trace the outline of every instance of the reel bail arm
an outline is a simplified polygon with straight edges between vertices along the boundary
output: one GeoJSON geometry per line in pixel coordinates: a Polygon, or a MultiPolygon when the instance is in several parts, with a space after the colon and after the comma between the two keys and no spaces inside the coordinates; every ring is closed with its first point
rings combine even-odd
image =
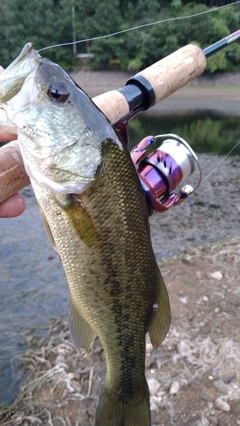
{"type": "Polygon", "coordinates": [[[182,202],[199,187],[202,179],[202,174],[199,162],[195,153],[186,141],[178,135],[172,134],[160,134],[158,135],[145,137],[131,152],[131,156],[136,168],[143,188],[145,192],[150,215],[154,211],[163,212],[167,210],[172,206],[178,205],[182,202]],[[181,181],[192,174],[195,169],[196,164],[199,172],[199,178],[197,183],[194,188],[188,184],[182,187],[178,193],[173,192],[181,181]],[[147,147],[155,143],[157,139],[162,139],[167,138],[163,141],[162,145],[149,155],[147,156],[146,151],[147,147]]]}

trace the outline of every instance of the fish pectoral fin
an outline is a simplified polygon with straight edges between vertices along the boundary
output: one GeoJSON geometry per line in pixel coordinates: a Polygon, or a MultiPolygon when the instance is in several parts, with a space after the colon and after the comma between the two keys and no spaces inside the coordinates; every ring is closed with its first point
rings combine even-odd
{"type": "Polygon", "coordinates": [[[66,194],[64,195],[59,195],[56,197],[56,201],[60,207],[64,210],[72,224],[81,241],[89,247],[95,247],[99,241],[99,237],[96,228],[83,203],[82,203],[80,195],[74,194],[66,194]]]}
{"type": "Polygon", "coordinates": [[[154,310],[153,317],[148,330],[149,335],[152,345],[156,349],[160,345],[165,338],[168,332],[170,326],[171,318],[169,299],[167,289],[164,282],[159,270],[159,281],[156,301],[154,304],[154,310]]]}
{"type": "Polygon", "coordinates": [[[49,224],[45,215],[42,209],[39,204],[40,211],[45,228],[52,244],[57,253],[58,253],[58,252],[55,241],[50,228],[49,224]]]}
{"type": "Polygon", "coordinates": [[[87,321],[83,317],[80,311],[76,306],[72,299],[70,299],[70,321],[69,326],[73,343],[78,350],[83,350],[88,353],[92,344],[96,337],[96,333],[95,332],[87,321]]]}

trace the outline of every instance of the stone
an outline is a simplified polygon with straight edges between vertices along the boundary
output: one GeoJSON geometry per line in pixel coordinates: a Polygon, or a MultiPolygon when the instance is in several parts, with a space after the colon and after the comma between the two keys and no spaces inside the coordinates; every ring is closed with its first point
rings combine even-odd
{"type": "Polygon", "coordinates": [[[158,391],[160,387],[160,384],[158,380],[154,378],[150,378],[149,380],[148,378],[148,383],[150,395],[156,395],[156,394],[158,391]]]}
{"type": "Polygon", "coordinates": [[[220,356],[224,356],[228,355],[233,352],[234,346],[234,344],[232,340],[227,340],[223,342],[222,342],[219,347],[218,352],[220,356]]]}
{"type": "Polygon", "coordinates": [[[231,409],[230,405],[225,401],[220,398],[217,398],[215,402],[217,408],[221,410],[222,411],[229,412],[231,409]]]}
{"type": "Polygon", "coordinates": [[[223,276],[223,275],[220,271],[216,271],[214,272],[209,274],[211,277],[212,278],[219,281],[222,280],[223,276]]]}
{"type": "Polygon", "coordinates": [[[191,351],[190,347],[189,347],[183,340],[179,342],[177,346],[177,350],[180,355],[185,356],[189,355],[191,351]]]}
{"type": "Polygon", "coordinates": [[[173,381],[170,388],[169,393],[172,395],[176,394],[179,390],[180,389],[180,385],[179,381],[173,381]]]}

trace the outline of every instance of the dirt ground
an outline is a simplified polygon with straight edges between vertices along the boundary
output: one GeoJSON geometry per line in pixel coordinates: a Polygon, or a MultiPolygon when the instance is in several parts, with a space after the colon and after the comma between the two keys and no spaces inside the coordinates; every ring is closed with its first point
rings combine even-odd
{"type": "MultiPolygon", "coordinates": [[[[167,337],[158,350],[153,350],[149,341],[147,342],[146,375],[149,384],[152,419],[152,426],[235,426],[240,425],[240,293],[239,279],[240,263],[240,237],[236,237],[223,240],[204,247],[187,248],[179,256],[161,261],[159,265],[169,291],[172,315],[172,324],[167,337]]],[[[68,426],[93,426],[96,406],[101,384],[105,374],[104,352],[98,339],[87,357],[81,359],[72,345],[66,319],[59,319],[56,323],[49,326],[49,338],[40,342],[37,348],[31,349],[21,357],[22,367],[30,374],[22,388],[18,398],[11,407],[2,407],[0,415],[0,425],[5,426],[29,425],[68,426]]],[[[122,73],[115,73],[111,82],[108,74],[108,82],[97,79],[96,74],[80,72],[80,84],[92,97],[109,89],[124,86],[128,76],[122,73]],[[83,83],[83,74],[83,73],[88,81],[83,83]]],[[[222,89],[216,96],[220,105],[219,99],[231,97],[233,92],[239,106],[239,92],[222,89]]],[[[216,92],[214,88],[208,88],[209,100],[216,92]]],[[[191,90],[200,90],[201,81],[198,86],[192,86],[191,90]]]]}
{"type": "MultiPolygon", "coordinates": [[[[153,350],[150,343],[147,343],[146,374],[149,386],[153,426],[211,426],[233,426],[240,425],[240,342],[239,338],[240,304],[239,272],[240,268],[240,238],[217,243],[203,248],[188,249],[177,257],[161,262],[160,267],[169,291],[172,314],[172,323],[169,334],[158,350],[153,350]]],[[[40,343],[37,349],[28,351],[21,359],[23,366],[30,373],[27,382],[22,388],[19,398],[12,406],[1,412],[0,420],[1,426],[30,425],[74,425],[84,426],[93,425],[95,410],[101,384],[105,374],[104,353],[98,339],[95,343],[90,355],[83,359],[77,354],[71,342],[67,321],[61,319],[50,327],[48,339],[40,343]]]]}

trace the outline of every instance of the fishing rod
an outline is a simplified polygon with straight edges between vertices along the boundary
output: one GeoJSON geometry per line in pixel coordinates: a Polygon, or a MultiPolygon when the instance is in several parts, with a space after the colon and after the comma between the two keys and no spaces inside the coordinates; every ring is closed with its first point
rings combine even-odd
{"type": "Polygon", "coordinates": [[[93,99],[96,104],[107,116],[112,124],[115,124],[125,117],[129,118],[134,115],[134,111],[147,110],[182,87],[202,74],[206,67],[206,59],[226,47],[230,44],[240,39],[240,29],[233,33],[202,50],[197,45],[187,45],[140,72],[128,80],[124,88],[117,89],[98,96],[93,99]]]}
{"type": "Polygon", "coordinates": [[[211,56],[229,45],[230,44],[234,42],[240,38],[240,29],[235,32],[231,34],[220,40],[208,47],[203,50],[204,53],[207,58],[211,56]]]}
{"type": "MultiPolygon", "coordinates": [[[[156,104],[202,74],[206,67],[206,59],[240,38],[240,29],[202,50],[201,48],[195,45],[186,45],[173,53],[140,72],[128,80],[125,87],[107,92],[94,98],[93,101],[107,117],[111,123],[119,129],[131,119],[137,113],[148,109],[156,104]]],[[[157,152],[156,160],[151,163],[150,158],[148,166],[152,166],[152,170],[156,170],[158,159],[161,158],[158,170],[158,186],[163,187],[163,198],[154,208],[151,201],[151,207],[162,212],[172,205],[179,203],[193,190],[187,186],[183,192],[172,200],[172,189],[185,177],[190,175],[193,170],[192,160],[197,161],[195,157],[189,158],[194,154],[188,144],[181,137],[174,135],[164,135],[170,137],[170,141],[174,140],[174,153],[172,149],[173,144],[166,141],[165,145],[161,152],[157,152]],[[175,179],[171,180],[172,167],[163,169],[167,155],[175,165],[174,172],[175,179]],[[181,160],[176,157],[175,152],[180,144],[181,148],[179,152],[181,160]]],[[[30,183],[24,167],[23,161],[17,140],[3,146],[0,150],[0,202],[2,202],[30,183]]],[[[161,135],[157,135],[139,144],[132,153],[133,161],[137,167],[141,164],[139,158],[146,162],[149,160],[144,158],[146,145],[154,143],[161,135]]],[[[151,186],[145,189],[149,199],[154,198],[156,185],[152,185],[155,189],[153,190],[151,186]]],[[[147,185],[140,176],[143,187],[147,185]]]]}

